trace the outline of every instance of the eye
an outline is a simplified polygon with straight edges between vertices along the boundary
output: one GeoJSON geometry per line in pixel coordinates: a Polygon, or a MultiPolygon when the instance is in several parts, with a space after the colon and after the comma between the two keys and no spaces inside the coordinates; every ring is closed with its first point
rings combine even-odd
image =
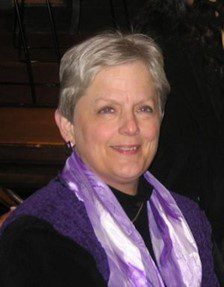
{"type": "Polygon", "coordinates": [[[148,113],[152,113],[153,111],[152,107],[148,106],[149,105],[145,105],[140,107],[139,106],[138,112],[148,113]]]}
{"type": "Polygon", "coordinates": [[[106,106],[102,108],[98,111],[98,114],[112,114],[116,111],[115,110],[114,108],[109,106],[106,106]]]}

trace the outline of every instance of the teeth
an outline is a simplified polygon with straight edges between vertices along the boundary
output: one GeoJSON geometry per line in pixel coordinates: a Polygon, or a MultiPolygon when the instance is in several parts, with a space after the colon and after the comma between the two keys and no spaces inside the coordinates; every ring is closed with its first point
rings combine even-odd
{"type": "Polygon", "coordinates": [[[133,151],[137,150],[137,147],[115,147],[118,149],[125,151],[133,151]]]}

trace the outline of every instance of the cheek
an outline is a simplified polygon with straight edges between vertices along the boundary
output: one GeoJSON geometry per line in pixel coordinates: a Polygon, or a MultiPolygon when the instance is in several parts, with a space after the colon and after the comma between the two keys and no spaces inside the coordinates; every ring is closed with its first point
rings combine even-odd
{"type": "Polygon", "coordinates": [[[91,143],[92,148],[96,147],[98,145],[107,143],[110,139],[114,133],[112,128],[107,125],[105,127],[105,124],[100,124],[92,123],[88,122],[88,125],[83,123],[80,125],[81,129],[78,128],[76,132],[76,136],[77,140],[76,142],[78,142],[81,144],[89,144],[91,143]]]}
{"type": "Polygon", "coordinates": [[[150,142],[154,141],[157,142],[158,142],[160,131],[160,123],[153,123],[149,125],[147,125],[144,129],[144,135],[146,139],[150,142]]]}
{"type": "Polygon", "coordinates": [[[99,136],[99,139],[105,139],[110,138],[110,137],[114,132],[114,127],[110,125],[106,124],[97,124],[93,127],[94,131],[95,137],[99,136]]]}

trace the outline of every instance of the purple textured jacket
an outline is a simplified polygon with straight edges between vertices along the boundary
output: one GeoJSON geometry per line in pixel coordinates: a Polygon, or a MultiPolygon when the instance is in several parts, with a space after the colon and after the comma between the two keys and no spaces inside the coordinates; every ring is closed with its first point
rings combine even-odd
{"type": "MultiPolygon", "coordinates": [[[[4,228],[14,220],[23,215],[29,215],[48,221],[59,233],[72,239],[91,254],[95,260],[99,271],[102,275],[106,282],[108,282],[109,274],[109,269],[106,254],[96,237],[88,217],[84,206],[82,202],[78,200],[74,193],[69,190],[64,182],[59,177],[53,180],[45,187],[35,193],[30,197],[20,206],[12,214],[2,228],[1,232],[4,232],[4,228]]],[[[211,228],[204,214],[194,202],[178,194],[172,193],[172,194],[189,225],[197,244],[202,264],[202,287],[219,287],[214,270],[212,252],[211,233],[211,228]]]]}

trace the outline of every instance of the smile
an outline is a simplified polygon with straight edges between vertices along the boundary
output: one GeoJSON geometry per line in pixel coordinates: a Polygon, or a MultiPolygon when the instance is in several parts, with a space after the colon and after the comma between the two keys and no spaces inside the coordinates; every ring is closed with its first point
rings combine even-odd
{"type": "Polygon", "coordinates": [[[112,146],[113,149],[120,153],[127,154],[136,154],[140,147],[140,145],[127,145],[123,146],[112,146]]]}

